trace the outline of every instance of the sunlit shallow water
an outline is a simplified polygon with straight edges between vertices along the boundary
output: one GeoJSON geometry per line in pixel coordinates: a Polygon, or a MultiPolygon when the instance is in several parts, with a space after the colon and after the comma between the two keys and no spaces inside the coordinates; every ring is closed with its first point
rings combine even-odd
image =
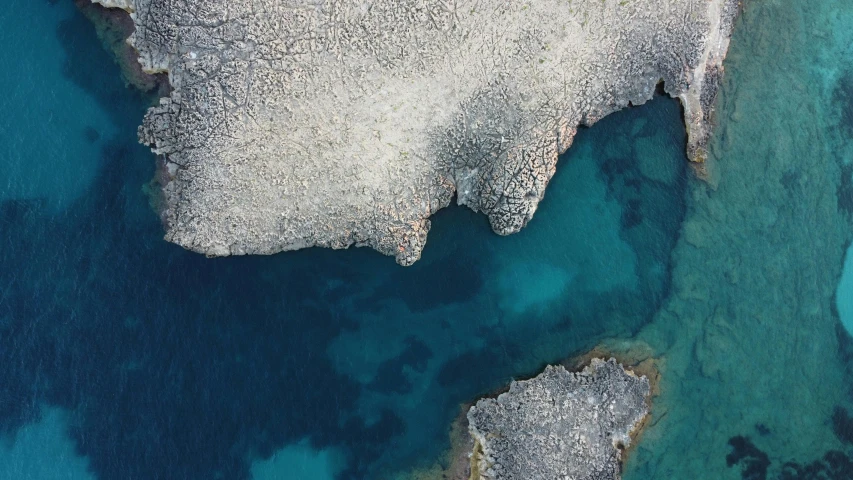
{"type": "Polygon", "coordinates": [[[853,205],[848,137],[853,129],[853,76],[850,64],[851,8],[839,2],[750,1],[732,44],[712,155],[715,160],[711,183],[697,182],[685,168],[684,134],[677,102],[663,97],[614,115],[581,132],[564,159],[533,222],[519,235],[495,237],[483,217],[460,207],[438,212],[422,261],[406,269],[368,250],[291,252],[270,257],[207,259],[161,241],[162,230],[142,190],[153,174],[154,156],[136,143],[135,129],[149,100],[124,87],[117,67],[70,1],[15,0],[0,16],[1,54],[23,65],[0,75],[8,92],[0,158],[11,174],[0,191],[0,414],[0,478],[49,478],[58,464],[74,479],[374,478],[431,466],[449,446],[448,429],[461,404],[613,337],[650,345],[665,367],[653,419],[626,465],[626,478],[739,478],[752,464],[764,465],[764,478],[777,478],[786,461],[808,466],[836,450],[846,460],[853,433],[845,433],[850,382],[847,364],[853,349],[836,313],[849,291],[838,287],[853,205]],[[64,108],[80,114],[46,126],[44,113],[64,108]],[[38,83],[20,81],[29,70],[38,83]],[[61,158],[45,149],[62,146],[61,158]]]}

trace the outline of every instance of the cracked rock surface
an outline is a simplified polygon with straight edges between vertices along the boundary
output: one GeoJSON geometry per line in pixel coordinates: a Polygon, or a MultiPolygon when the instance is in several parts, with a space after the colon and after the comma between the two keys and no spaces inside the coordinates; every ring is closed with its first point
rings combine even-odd
{"type": "Polygon", "coordinates": [[[471,459],[471,479],[483,480],[514,479],[543,480],[562,479],[585,480],[614,480],[620,478],[620,451],[617,445],[626,448],[631,443],[630,434],[648,413],[646,399],[651,391],[647,377],[638,377],[628,372],[614,360],[593,359],[590,365],[578,373],[571,373],[561,366],[548,366],[542,374],[530,380],[512,382],[509,391],[495,398],[481,400],[468,411],[469,431],[475,442],[474,452],[471,459]]]}
{"type": "Polygon", "coordinates": [[[136,28],[129,41],[137,50],[145,72],[167,72],[173,91],[145,115],[139,138],[161,157],[166,239],[206,255],[267,254],[313,246],[333,247],[369,246],[407,265],[419,259],[430,225],[429,216],[449,204],[455,192],[459,203],[486,214],[497,234],[518,232],[532,217],[555,170],[557,155],[570,147],[578,125],[588,125],[623,106],[646,102],[661,79],[668,93],[681,99],[688,128],[688,157],[704,159],[713,104],[739,0],[174,0],[95,0],[105,6],[129,11],[136,28]]]}

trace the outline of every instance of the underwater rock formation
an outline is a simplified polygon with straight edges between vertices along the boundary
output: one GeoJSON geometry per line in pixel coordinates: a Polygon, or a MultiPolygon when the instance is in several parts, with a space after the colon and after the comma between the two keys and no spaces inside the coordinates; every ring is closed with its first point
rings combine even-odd
{"type": "Polygon", "coordinates": [[[145,72],[168,72],[172,92],[146,114],[139,138],[163,158],[164,219],[167,240],[208,255],[267,254],[313,246],[339,248],[369,246],[408,266],[419,258],[430,226],[429,217],[453,199],[487,215],[495,232],[506,235],[521,230],[532,217],[555,170],[558,155],[570,147],[578,125],[588,125],[624,106],[648,101],[661,79],[668,94],[681,98],[688,130],[688,157],[699,162],[705,158],[711,115],[738,0],[605,1],[597,2],[474,0],[377,0],[358,2],[287,0],[98,0],[102,5],[129,10],[136,28],[129,41],[138,51],[145,72]]]}
{"type": "Polygon", "coordinates": [[[820,458],[807,463],[799,463],[795,461],[786,461],[781,466],[771,469],[772,463],[768,454],[757,447],[749,437],[740,435],[730,438],[728,444],[732,451],[726,457],[726,465],[731,468],[735,467],[740,469],[740,477],[744,480],[812,480],[816,479],[825,480],[853,480],[853,458],[847,453],[837,450],[829,450],[820,458]]]}
{"type": "Polygon", "coordinates": [[[468,413],[469,431],[474,440],[474,452],[471,459],[471,479],[548,479],[561,478],[606,480],[619,478],[621,450],[630,445],[632,432],[648,413],[647,398],[650,392],[649,381],[628,372],[613,359],[606,361],[596,358],[580,373],[571,373],[561,366],[548,366],[542,374],[530,380],[513,382],[508,392],[493,399],[480,400],[468,413]]]}

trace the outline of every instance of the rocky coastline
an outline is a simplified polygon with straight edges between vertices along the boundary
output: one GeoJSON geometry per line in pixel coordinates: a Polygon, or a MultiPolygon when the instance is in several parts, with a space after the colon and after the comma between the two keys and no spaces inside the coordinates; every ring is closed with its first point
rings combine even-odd
{"type": "Polygon", "coordinates": [[[516,381],[469,404],[461,406],[459,415],[451,426],[449,435],[451,447],[435,465],[393,477],[399,480],[479,480],[507,478],[562,478],[558,474],[570,474],[574,478],[618,478],[625,462],[652,418],[651,411],[654,398],[659,395],[659,384],[664,366],[647,345],[633,342],[608,342],[559,364],[549,366],[537,376],[529,379],[516,381]],[[612,423],[613,418],[598,413],[603,404],[597,400],[615,402],[631,407],[620,411],[631,415],[620,417],[619,428],[605,428],[609,434],[599,435],[597,430],[612,423]],[[596,432],[595,443],[585,443],[586,450],[567,453],[575,437],[581,432],[596,432]],[[484,415],[491,419],[496,410],[504,412],[500,422],[482,421],[484,415]],[[494,433],[499,430],[516,432],[518,436],[510,440],[494,433]],[[536,434],[543,430],[562,433],[546,438],[536,434]],[[518,460],[537,470],[516,471],[520,466],[518,460]],[[589,477],[593,470],[598,474],[609,472],[603,477],[589,477]],[[582,394],[586,400],[581,404],[574,402],[582,394]],[[508,440],[512,446],[494,444],[508,440]],[[557,474],[555,469],[567,469],[557,474]]]}
{"type": "Polygon", "coordinates": [[[589,125],[617,109],[646,102],[662,80],[667,93],[682,100],[688,134],[687,155],[702,173],[722,65],[739,5],[738,0],[681,0],[664,4],[634,1],[576,5],[553,1],[530,4],[514,2],[462,3],[374,1],[361,6],[294,2],[287,9],[272,0],[263,14],[250,10],[248,2],[132,0],[95,0],[130,18],[135,28],[128,41],[146,74],[168,74],[171,91],[145,116],[139,138],[164,159],[167,181],[162,185],[166,239],[205,255],[268,254],[313,246],[337,248],[369,246],[408,266],[419,258],[430,227],[429,216],[456,200],[487,215],[495,233],[516,233],[530,221],[555,171],[557,156],[570,146],[578,125],[589,125]]]}

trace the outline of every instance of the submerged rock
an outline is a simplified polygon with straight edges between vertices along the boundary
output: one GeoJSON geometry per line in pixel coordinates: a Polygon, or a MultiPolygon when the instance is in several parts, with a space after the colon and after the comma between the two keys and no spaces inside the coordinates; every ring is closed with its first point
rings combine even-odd
{"type": "Polygon", "coordinates": [[[519,231],[532,217],[555,170],[557,155],[570,147],[578,125],[588,125],[626,105],[646,102],[662,79],[669,94],[682,99],[688,131],[688,156],[700,162],[705,156],[711,113],[739,0],[605,0],[601,2],[474,0],[377,0],[352,2],[293,0],[97,0],[104,5],[130,11],[136,29],[128,41],[138,50],[146,73],[168,72],[172,92],[146,114],[139,138],[165,159],[163,181],[166,239],[207,255],[264,254],[313,246],[333,247],[369,246],[407,265],[419,259],[430,225],[429,216],[449,204],[455,193],[460,204],[487,214],[494,230],[502,235],[519,231]]]}
{"type": "Polygon", "coordinates": [[[638,377],[627,371],[613,359],[606,361],[596,358],[580,373],[571,373],[561,366],[548,366],[542,374],[530,380],[513,382],[508,392],[493,399],[480,400],[468,413],[469,431],[474,440],[474,450],[471,460],[471,479],[555,479],[559,478],[607,480],[619,478],[621,450],[630,446],[632,433],[648,413],[649,381],[644,377],[638,377]]]}

